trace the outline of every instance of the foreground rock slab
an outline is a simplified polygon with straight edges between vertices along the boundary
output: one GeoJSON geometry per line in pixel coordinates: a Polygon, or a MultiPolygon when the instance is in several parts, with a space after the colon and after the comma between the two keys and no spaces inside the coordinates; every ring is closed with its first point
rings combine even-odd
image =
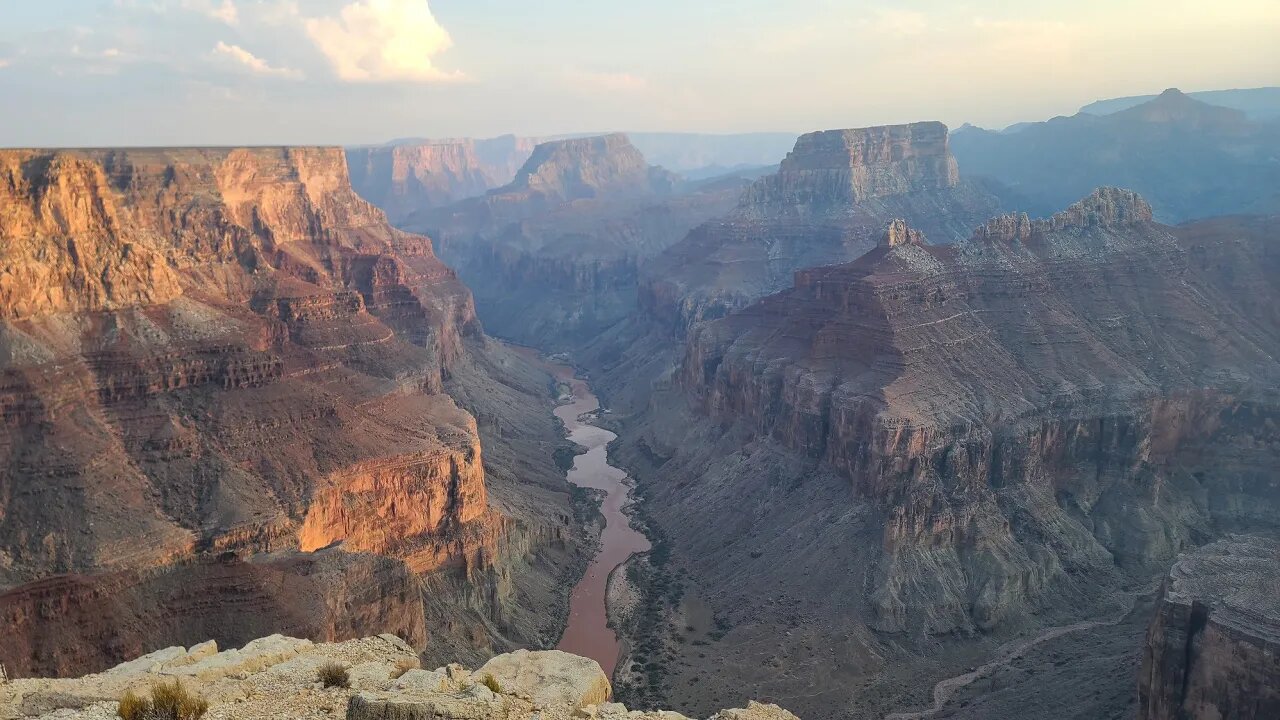
{"type": "MultiPolygon", "coordinates": [[[[418,658],[411,646],[392,634],[327,644],[273,635],[221,653],[212,642],[158,650],[99,674],[72,679],[20,679],[0,683],[0,720],[106,720],[117,717],[118,699],[127,691],[143,694],[159,682],[177,678],[188,691],[200,695],[211,704],[205,720],[248,720],[326,718],[344,717],[357,720],[690,720],[679,713],[630,711],[621,704],[610,702],[612,692],[609,681],[596,661],[559,651],[521,651],[495,657],[474,672],[455,664],[429,671],[418,667],[418,658]],[[348,686],[324,688],[317,678],[320,666],[336,662],[347,668],[348,686]]],[[[711,720],[799,720],[778,706],[750,702],[747,708],[717,713],[711,720]]]]}

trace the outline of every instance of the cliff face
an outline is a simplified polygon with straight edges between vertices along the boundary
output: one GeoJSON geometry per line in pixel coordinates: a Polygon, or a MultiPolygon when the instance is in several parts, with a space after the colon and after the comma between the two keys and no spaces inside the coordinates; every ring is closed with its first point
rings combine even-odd
{"type": "Polygon", "coordinates": [[[1280,606],[1273,588],[1280,569],[1280,542],[1255,536],[1233,536],[1180,557],[1164,583],[1161,603],[1149,630],[1140,680],[1140,720],[1231,718],[1250,720],[1274,717],[1280,714],[1280,661],[1276,660],[1280,641],[1280,606]]]}
{"type": "Polygon", "coordinates": [[[551,142],[539,145],[513,182],[482,197],[416,216],[409,226],[426,230],[439,240],[442,256],[457,268],[474,293],[487,328],[494,333],[527,344],[558,349],[588,339],[626,316],[634,306],[638,268],[651,256],[683,237],[691,227],[733,206],[744,183],[731,179],[688,187],[672,174],[650,165],[622,134],[551,142]]]}
{"type": "Polygon", "coordinates": [[[816,132],[801,136],[781,164],[778,172],[761,180],[748,195],[747,202],[788,205],[857,203],[874,198],[920,191],[949,189],[959,185],[958,168],[948,149],[947,126],[937,122],[923,122],[914,124],[816,132]]]}
{"type": "Polygon", "coordinates": [[[786,288],[795,269],[850,261],[875,246],[884,224],[893,218],[903,218],[938,243],[967,238],[971,228],[998,211],[998,200],[979,186],[959,180],[956,163],[949,151],[946,126],[934,121],[907,125],[825,131],[802,136],[775,174],[757,180],[733,212],[699,227],[655,259],[641,284],[640,305],[663,326],[679,334],[697,322],[722,316],[762,296],[786,288]]]}
{"type": "MultiPolygon", "coordinates": [[[[465,578],[452,597],[485,587],[491,591],[482,609],[511,613],[515,589],[502,550],[530,553],[548,543],[573,544],[563,536],[570,513],[566,494],[541,494],[530,517],[507,518],[489,507],[478,423],[445,392],[462,375],[485,387],[501,384],[477,369],[473,349],[484,344],[469,292],[435,256],[429,239],[392,229],[381,212],[352,192],[340,149],[264,148],[248,150],[0,151],[0,318],[0,590],[67,573],[143,573],[194,556],[318,550],[329,545],[396,558],[414,573],[445,572],[465,578]]],[[[74,669],[30,657],[7,657],[5,661],[38,673],[74,669]]],[[[14,618],[14,633],[30,632],[21,615],[14,618]]],[[[142,606],[164,611],[160,600],[142,606]]]]}
{"type": "Polygon", "coordinates": [[[420,210],[439,207],[480,195],[491,189],[508,183],[533,152],[536,142],[532,138],[505,137],[483,140],[466,139],[396,143],[384,146],[351,148],[346,151],[354,189],[384,210],[393,223],[401,223],[420,210]]]}

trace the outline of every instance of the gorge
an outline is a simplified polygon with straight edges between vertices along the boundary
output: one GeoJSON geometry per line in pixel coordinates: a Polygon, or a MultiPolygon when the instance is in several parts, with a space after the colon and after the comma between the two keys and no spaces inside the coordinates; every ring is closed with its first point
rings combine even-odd
{"type": "MultiPolygon", "coordinates": [[[[632,708],[720,718],[1021,718],[1265,718],[1275,710],[1275,611],[1266,600],[1280,529],[1280,256],[1275,215],[1222,215],[1169,226],[1141,192],[1101,184],[1034,218],[1003,178],[968,176],[940,122],[805,133],[775,168],[690,179],[655,165],[621,133],[535,142],[521,138],[377,147],[0,151],[0,662],[16,677],[92,674],[169,646],[282,644],[290,658],[332,652],[381,665],[344,699],[349,718],[457,702],[489,712],[539,712],[531,700],[447,664],[525,663],[523,649],[560,649],[598,662],[609,687],[565,711],[624,718],[609,694],[632,708]],[[385,666],[405,652],[442,670],[417,689],[394,685],[385,666]],[[279,632],[307,641],[257,640],[279,632]]],[[[106,709],[111,673],[61,685],[29,685],[32,711],[106,709]]]]}

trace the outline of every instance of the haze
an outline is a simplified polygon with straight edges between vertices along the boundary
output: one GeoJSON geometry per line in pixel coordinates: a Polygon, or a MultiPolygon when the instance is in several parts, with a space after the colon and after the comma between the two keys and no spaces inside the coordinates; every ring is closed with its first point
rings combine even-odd
{"type": "Polygon", "coordinates": [[[934,1],[853,3],[828,0],[678,2],[659,0],[644,3],[482,0],[87,0],[35,3],[8,1],[0,8],[0,94],[8,100],[0,121],[0,143],[12,146],[315,143],[381,142],[394,137],[558,133],[620,129],[725,132],[859,126],[927,119],[995,126],[1071,112],[1097,98],[1155,92],[1172,85],[1186,90],[1275,84],[1280,63],[1280,4],[1268,0],[1077,2],[934,1]]]}

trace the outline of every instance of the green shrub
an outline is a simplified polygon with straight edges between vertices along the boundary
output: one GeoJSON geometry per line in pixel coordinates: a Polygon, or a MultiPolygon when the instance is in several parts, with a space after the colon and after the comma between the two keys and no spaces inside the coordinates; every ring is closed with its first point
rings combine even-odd
{"type": "Polygon", "coordinates": [[[324,688],[341,687],[345,688],[349,686],[350,679],[347,668],[342,664],[335,662],[327,662],[318,668],[317,675],[324,688]]]}
{"type": "Polygon", "coordinates": [[[150,699],[129,691],[120,699],[117,714],[124,720],[197,720],[206,714],[209,706],[206,700],[187,691],[178,679],[168,682],[163,682],[152,687],[150,699]]]}

